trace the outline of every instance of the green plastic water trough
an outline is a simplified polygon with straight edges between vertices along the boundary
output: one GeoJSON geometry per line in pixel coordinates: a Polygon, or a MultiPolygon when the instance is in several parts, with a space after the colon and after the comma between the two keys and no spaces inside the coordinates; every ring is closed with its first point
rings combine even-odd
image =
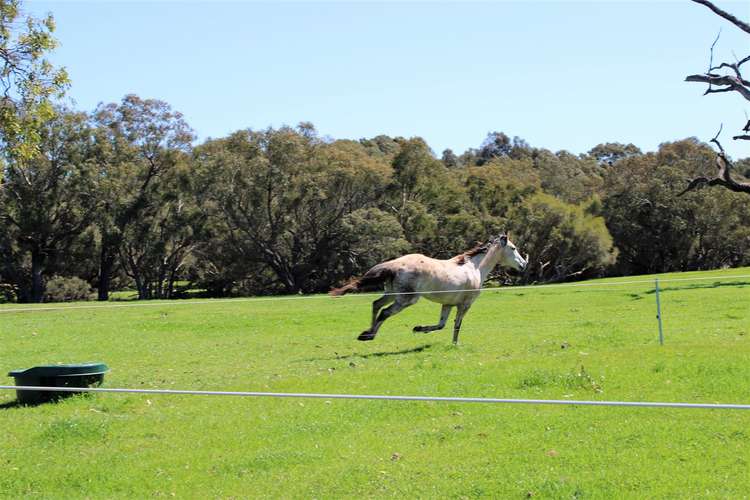
{"type": "MultiPolygon", "coordinates": [[[[52,365],[37,366],[23,370],[10,371],[7,376],[14,377],[16,386],[67,387],[89,387],[93,385],[100,385],[103,381],[104,375],[109,369],[105,363],[88,363],[84,364],[52,365]]],[[[33,405],[63,398],[80,392],[65,392],[17,389],[17,399],[19,403],[33,405]]]]}

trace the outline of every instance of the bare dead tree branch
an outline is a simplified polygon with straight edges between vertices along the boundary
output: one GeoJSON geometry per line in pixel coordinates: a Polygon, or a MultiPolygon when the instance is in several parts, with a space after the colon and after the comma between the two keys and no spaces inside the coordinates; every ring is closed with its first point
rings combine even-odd
{"type": "Polygon", "coordinates": [[[732,164],[727,157],[724,149],[718,139],[723,127],[723,123],[718,132],[710,142],[716,144],[719,150],[716,162],[718,170],[718,174],[715,178],[699,177],[691,180],[685,190],[679,193],[676,197],[680,197],[688,192],[697,189],[707,186],[720,186],[735,192],[750,194],[750,182],[739,182],[734,179],[731,174],[732,164]]]}
{"type": "MultiPolygon", "coordinates": [[[[741,65],[750,60],[750,55],[741,60],[733,64],[727,63],[723,63],[718,66],[709,68],[708,74],[710,74],[712,71],[727,67],[733,70],[738,78],[742,80],[743,79],[739,69],[741,65]]],[[[744,85],[748,85],[748,81],[743,81],[744,85]]]]}
{"type": "Polygon", "coordinates": [[[729,21],[736,26],[750,35],[750,25],[737,18],[731,14],[723,10],[716,6],[711,2],[707,0],[691,0],[694,2],[705,6],[721,17],[729,21]]]}
{"type": "MultiPolygon", "coordinates": [[[[724,62],[714,67],[714,50],[721,34],[720,30],[710,48],[710,58],[709,67],[705,74],[688,75],[684,80],[688,82],[695,82],[709,84],[703,95],[719,93],[736,92],[742,96],[746,101],[750,101],[750,81],[743,78],[741,67],[750,60],[750,55],[740,60],[733,54],[735,62],[731,63],[724,62]]],[[[689,181],[687,187],[676,196],[682,196],[690,191],[707,186],[720,186],[732,191],[750,194],[750,183],[737,181],[732,175],[732,164],[718,139],[724,124],[711,140],[719,149],[716,160],[718,174],[715,178],[698,177],[689,181]]],[[[750,35],[750,25],[718,7],[708,0],[691,0],[705,6],[716,14],[730,22],[750,35]]],[[[750,140],[750,120],[747,120],[741,134],[733,135],[733,140],[750,140]]]]}
{"type": "MultiPolygon", "coordinates": [[[[720,38],[721,34],[721,28],[720,28],[715,39],[710,48],[709,68],[707,72],[707,73],[711,73],[713,66],[713,61],[714,49],[720,38]]],[[[711,85],[709,82],[709,90],[711,90],[711,85]]]]}
{"type": "Polygon", "coordinates": [[[724,150],[718,139],[720,135],[723,130],[723,123],[721,123],[719,129],[715,135],[710,141],[711,142],[715,143],[718,147],[721,153],[724,153],[724,150]]]}
{"type": "Polygon", "coordinates": [[[719,85],[724,86],[724,88],[716,89],[709,88],[704,94],[723,92],[736,91],[742,95],[746,100],[750,101],[750,89],[744,85],[750,85],[750,83],[742,83],[745,81],[740,78],[729,75],[703,74],[705,75],[690,75],[686,77],[685,82],[694,82],[707,83],[710,85],[719,85]]]}

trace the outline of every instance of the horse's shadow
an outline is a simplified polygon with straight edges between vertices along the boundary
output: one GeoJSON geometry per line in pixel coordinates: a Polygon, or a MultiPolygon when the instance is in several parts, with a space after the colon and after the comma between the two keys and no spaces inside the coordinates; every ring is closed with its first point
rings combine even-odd
{"type": "Polygon", "coordinates": [[[423,344],[423,345],[412,348],[395,351],[383,351],[364,354],[353,353],[346,355],[340,355],[336,352],[334,357],[318,358],[308,358],[301,361],[319,361],[342,360],[357,358],[365,359],[372,358],[377,358],[391,356],[405,355],[422,352],[430,348],[435,344],[423,344]]]}

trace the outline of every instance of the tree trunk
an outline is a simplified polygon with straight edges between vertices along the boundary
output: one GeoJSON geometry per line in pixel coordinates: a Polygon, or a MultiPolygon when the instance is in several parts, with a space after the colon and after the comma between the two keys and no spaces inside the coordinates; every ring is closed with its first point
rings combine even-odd
{"type": "Polygon", "coordinates": [[[32,250],[31,285],[31,294],[30,298],[32,303],[39,303],[43,301],[44,289],[43,271],[44,267],[44,256],[40,250],[32,250]]]}
{"type": "Polygon", "coordinates": [[[169,298],[165,287],[167,279],[167,263],[164,258],[159,265],[158,273],[155,284],[155,298],[160,299],[169,298]]]}
{"type": "Polygon", "coordinates": [[[107,301],[109,298],[109,293],[111,282],[111,277],[115,260],[113,246],[109,243],[103,240],[100,258],[98,294],[98,301],[107,301]]]}
{"type": "Polygon", "coordinates": [[[130,255],[128,255],[130,271],[129,275],[134,279],[138,293],[138,300],[146,300],[151,298],[150,287],[150,283],[147,275],[141,274],[138,264],[130,255]]]}
{"type": "Polygon", "coordinates": [[[174,285],[176,277],[177,268],[173,266],[169,273],[169,276],[167,284],[167,297],[165,298],[172,299],[175,291],[174,289],[174,285]]]}
{"type": "Polygon", "coordinates": [[[280,278],[285,290],[286,294],[293,294],[298,292],[298,288],[296,280],[294,275],[289,269],[285,268],[276,269],[276,275],[280,278]]]}

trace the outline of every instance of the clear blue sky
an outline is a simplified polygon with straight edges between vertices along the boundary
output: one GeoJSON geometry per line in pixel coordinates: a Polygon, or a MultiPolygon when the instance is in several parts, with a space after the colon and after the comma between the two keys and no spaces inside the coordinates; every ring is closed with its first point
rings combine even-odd
{"type": "MultiPolygon", "coordinates": [[[[683,83],[684,76],[707,69],[710,46],[720,27],[724,30],[714,55],[718,62],[750,54],[750,37],[701,6],[685,1],[645,2],[344,3],[164,2],[46,2],[26,0],[26,10],[38,15],[51,11],[57,20],[60,46],[53,59],[68,68],[73,84],[70,93],[78,109],[91,110],[100,102],[118,101],[127,92],[164,100],[183,113],[200,138],[218,137],[240,128],[262,128],[311,120],[322,135],[356,139],[381,134],[424,137],[438,155],[447,146],[458,153],[480,144],[489,131],[497,130],[526,139],[531,145],[581,153],[605,141],[631,142],[646,150],[654,150],[660,142],[693,136],[708,140],[724,122],[724,145],[734,157],[750,156],[750,147],[729,139],[743,125],[750,106],[737,95],[724,94],[702,97],[703,85],[683,83]]],[[[750,2],[717,2],[744,19],[750,18],[750,2]]]]}

